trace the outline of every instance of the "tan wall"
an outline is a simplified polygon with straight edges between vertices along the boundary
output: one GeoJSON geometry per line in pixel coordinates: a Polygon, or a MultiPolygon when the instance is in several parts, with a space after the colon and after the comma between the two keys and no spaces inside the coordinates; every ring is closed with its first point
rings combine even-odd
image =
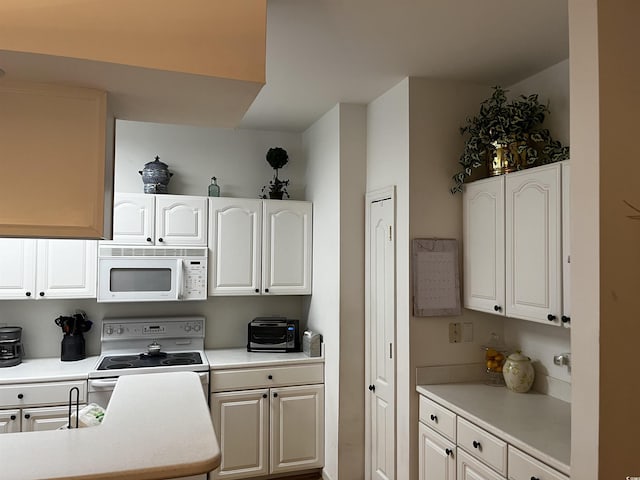
{"type": "Polygon", "coordinates": [[[266,0],[185,0],[178,2],[150,0],[105,0],[83,1],[53,0],[3,0],[0,4],[0,50],[35,53],[94,60],[142,67],[265,83],[266,0]]]}
{"type": "Polygon", "coordinates": [[[640,3],[634,0],[598,1],[598,15],[600,138],[600,329],[600,440],[599,473],[601,480],[640,475],[640,457],[638,453],[638,432],[640,428],[640,377],[637,373],[640,363],[637,346],[640,335],[640,303],[637,298],[640,285],[640,220],[628,218],[639,213],[624,203],[629,202],[640,210],[640,145],[637,138],[638,116],[640,109],[640,66],[638,52],[640,33],[637,22],[640,17],[640,3]]]}

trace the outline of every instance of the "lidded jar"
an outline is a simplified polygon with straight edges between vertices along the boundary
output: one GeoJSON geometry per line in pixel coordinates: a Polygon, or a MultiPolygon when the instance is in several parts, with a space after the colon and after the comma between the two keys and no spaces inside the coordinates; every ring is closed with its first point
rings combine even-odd
{"type": "Polygon", "coordinates": [[[143,169],[139,173],[142,177],[144,185],[144,193],[154,194],[156,193],[160,194],[167,193],[167,186],[173,174],[168,169],[168,165],[160,161],[159,156],[156,156],[154,161],[146,163],[143,169]]]}
{"type": "Polygon", "coordinates": [[[521,352],[518,351],[508,356],[503,367],[503,374],[506,386],[509,390],[519,393],[526,393],[531,387],[535,377],[535,372],[530,358],[525,356],[521,352]]]}

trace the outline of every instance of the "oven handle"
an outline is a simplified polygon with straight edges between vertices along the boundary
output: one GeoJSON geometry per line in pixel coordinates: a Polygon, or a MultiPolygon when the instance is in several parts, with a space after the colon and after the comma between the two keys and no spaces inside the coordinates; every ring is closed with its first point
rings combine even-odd
{"type": "Polygon", "coordinates": [[[109,387],[114,388],[117,382],[117,379],[112,379],[110,380],[90,380],[90,386],[95,387],[105,387],[105,388],[109,387]]]}
{"type": "Polygon", "coordinates": [[[178,300],[182,299],[183,295],[183,260],[181,259],[177,259],[177,281],[176,296],[176,300],[178,300]]]}

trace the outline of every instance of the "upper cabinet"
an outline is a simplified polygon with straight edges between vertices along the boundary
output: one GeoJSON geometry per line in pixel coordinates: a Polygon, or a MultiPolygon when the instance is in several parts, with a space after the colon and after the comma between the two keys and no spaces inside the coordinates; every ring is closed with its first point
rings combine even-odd
{"type": "Polygon", "coordinates": [[[195,246],[207,246],[207,241],[207,197],[176,195],[160,195],[125,193],[116,193],[114,201],[114,218],[113,237],[114,243],[132,245],[195,246]]]}
{"type": "Polygon", "coordinates": [[[563,179],[565,163],[530,169],[465,185],[463,194],[464,248],[464,303],[467,308],[549,324],[568,323],[569,319],[563,308],[563,216],[568,219],[568,205],[563,206],[563,179]]]}
{"type": "Polygon", "coordinates": [[[96,298],[97,241],[50,239],[0,239],[0,299],[96,298]]]}
{"type": "Polygon", "coordinates": [[[110,238],[113,173],[113,118],[107,111],[107,93],[98,90],[47,85],[10,82],[8,76],[0,84],[0,142],[3,159],[3,173],[0,179],[0,236],[55,238],[110,238]]]}
{"type": "Polygon", "coordinates": [[[159,2],[155,0],[96,0],[89,2],[57,2],[53,4],[36,0],[0,2],[0,62],[8,79],[90,86],[96,86],[110,92],[115,116],[120,119],[180,124],[196,124],[217,127],[236,127],[265,83],[266,47],[266,0],[184,0],[180,2],[159,2]]]}
{"type": "Polygon", "coordinates": [[[209,295],[311,294],[312,203],[308,202],[292,201],[240,199],[220,197],[209,199],[209,244],[210,250],[209,295]]]}

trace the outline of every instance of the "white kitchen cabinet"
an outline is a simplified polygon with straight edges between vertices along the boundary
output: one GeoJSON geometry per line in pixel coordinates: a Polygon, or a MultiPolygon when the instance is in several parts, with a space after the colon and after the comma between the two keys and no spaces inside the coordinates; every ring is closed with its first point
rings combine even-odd
{"type": "MultiPolygon", "coordinates": [[[[86,400],[87,385],[86,381],[73,381],[0,385],[0,433],[23,432],[54,430],[68,423],[68,404],[70,392],[73,387],[78,388],[79,409],[83,407],[86,400]]],[[[74,401],[77,396],[73,395],[74,401]]]]}
{"type": "Polygon", "coordinates": [[[209,295],[244,295],[273,294],[290,295],[311,293],[312,206],[311,202],[243,199],[219,197],[209,199],[209,246],[210,250],[209,295]]]}
{"type": "Polygon", "coordinates": [[[179,195],[162,195],[127,193],[115,193],[114,198],[114,212],[113,239],[111,243],[131,245],[192,246],[206,246],[207,197],[179,195]]]}
{"type": "Polygon", "coordinates": [[[463,263],[464,281],[464,306],[471,309],[504,314],[505,290],[504,221],[504,175],[471,183],[464,186],[463,195],[463,235],[464,257],[463,263]]]}
{"type": "Polygon", "coordinates": [[[211,371],[211,415],[221,448],[222,458],[220,467],[210,474],[212,479],[233,479],[311,470],[322,467],[324,462],[324,385],[318,382],[323,382],[323,367],[321,363],[312,364],[215,370],[211,371]]]}
{"type": "Polygon", "coordinates": [[[562,312],[561,321],[564,327],[570,327],[571,323],[571,305],[570,286],[571,272],[570,227],[570,165],[568,161],[562,162],[562,271],[563,286],[562,289],[562,312]]]}
{"type": "Polygon", "coordinates": [[[97,242],[89,240],[41,239],[0,239],[0,269],[3,273],[0,279],[0,298],[11,299],[50,298],[96,298],[97,242]]]}
{"type": "Polygon", "coordinates": [[[457,480],[505,480],[505,477],[501,476],[462,450],[458,448],[457,469],[457,480]]]}
{"type": "Polygon", "coordinates": [[[419,422],[419,480],[456,480],[456,449],[455,444],[443,438],[437,433],[423,424],[419,422]]]}
{"type": "MultiPolygon", "coordinates": [[[[568,216],[569,203],[562,204],[564,190],[568,190],[568,177],[565,184],[562,178],[566,163],[550,164],[464,185],[463,198],[464,297],[464,307],[472,309],[548,324],[560,325],[563,313],[563,215],[568,216]]],[[[564,275],[569,275],[565,267],[564,275]]]]}
{"type": "Polygon", "coordinates": [[[269,389],[264,389],[216,393],[211,395],[211,409],[213,423],[219,438],[221,451],[225,452],[222,457],[220,467],[212,474],[213,478],[229,479],[265,475],[269,473],[268,465],[269,425],[269,389]]]}

